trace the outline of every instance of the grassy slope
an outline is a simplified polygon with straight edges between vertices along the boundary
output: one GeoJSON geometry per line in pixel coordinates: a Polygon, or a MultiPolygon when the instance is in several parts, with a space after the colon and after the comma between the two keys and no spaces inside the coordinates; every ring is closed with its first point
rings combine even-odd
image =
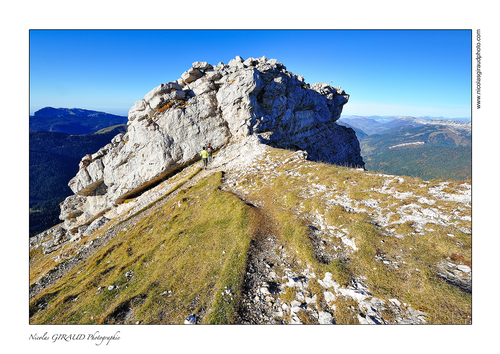
{"type": "MultiPolygon", "coordinates": [[[[375,296],[382,299],[397,298],[430,315],[430,323],[468,323],[471,313],[471,296],[444,281],[436,275],[435,265],[448,257],[464,259],[464,264],[471,264],[471,237],[453,226],[443,227],[431,223],[424,233],[416,233],[410,222],[393,225],[401,238],[392,237],[382,228],[376,226],[377,222],[372,217],[374,210],[368,207],[366,212],[349,212],[339,205],[327,206],[324,198],[303,195],[310,183],[320,183],[335,190],[337,195],[345,193],[353,200],[382,198],[389,213],[408,203],[372,190],[381,186],[383,179],[376,175],[348,168],[323,164],[308,164],[309,167],[301,167],[300,163],[289,163],[273,170],[280,175],[272,180],[262,180],[258,174],[246,174],[246,180],[251,182],[253,193],[262,200],[279,223],[284,243],[300,261],[312,265],[319,279],[328,271],[332,273],[335,280],[342,285],[347,285],[354,277],[365,276],[367,284],[375,296]],[[319,261],[315,256],[312,245],[308,237],[308,221],[304,216],[313,212],[322,216],[332,228],[347,228],[348,234],[353,237],[359,250],[344,258],[339,258],[327,264],[319,261]],[[378,254],[402,261],[397,269],[375,259],[378,254]],[[300,176],[293,177],[285,172],[294,170],[300,172],[300,176]],[[455,239],[446,235],[450,232],[455,234],[455,239]]],[[[405,183],[396,187],[401,192],[412,192],[418,195],[429,197],[428,190],[440,181],[436,181],[422,188],[422,180],[417,178],[405,178],[405,183]]],[[[288,152],[274,150],[274,156],[267,164],[272,163],[287,156],[288,152]]],[[[440,208],[450,210],[454,208],[454,203],[442,202],[440,208]]],[[[348,305],[339,303],[336,308],[347,313],[348,305]]],[[[450,184],[450,190],[461,190],[460,183],[450,184]]],[[[344,323],[356,322],[351,316],[345,316],[344,323]]],[[[470,230],[470,221],[466,225],[470,230]]]]}
{"type": "Polygon", "coordinates": [[[238,300],[250,239],[251,222],[247,206],[231,194],[218,190],[221,177],[220,173],[211,176],[194,187],[180,193],[157,212],[139,222],[132,228],[120,234],[107,245],[101,248],[89,261],[73,270],[54,286],[35,298],[30,305],[30,312],[35,313],[42,305],[44,309],[31,318],[30,323],[43,323],[62,324],[81,323],[85,324],[110,323],[120,320],[128,313],[128,323],[182,323],[190,314],[199,314],[205,323],[231,323],[235,312],[234,307],[238,300]],[[231,295],[222,292],[226,289],[231,289],[231,295]],[[110,285],[119,286],[108,291],[110,285]]]}
{"type": "MultiPolygon", "coordinates": [[[[232,195],[219,190],[221,174],[214,174],[199,184],[181,193],[151,216],[142,220],[101,249],[85,264],[74,270],[55,285],[39,295],[30,303],[31,323],[111,323],[127,318],[129,323],[182,323],[189,314],[198,314],[204,323],[233,323],[240,293],[249,243],[256,223],[248,206],[232,195]],[[119,285],[118,289],[108,290],[108,285],[119,285]],[[130,271],[134,275],[129,279],[124,275],[130,271]]],[[[433,223],[418,233],[410,222],[398,223],[397,210],[410,202],[418,205],[415,196],[409,202],[372,190],[381,186],[383,178],[374,174],[343,167],[299,161],[272,167],[274,177],[269,178],[256,171],[247,173],[240,184],[265,206],[266,210],[277,223],[279,241],[293,257],[292,264],[310,264],[319,279],[328,271],[339,284],[346,286],[354,278],[364,276],[373,296],[383,299],[397,298],[428,314],[430,323],[468,323],[471,313],[471,295],[449,284],[437,276],[434,265],[442,259],[460,259],[470,266],[471,254],[471,236],[458,230],[461,225],[470,229],[470,222],[457,221],[455,226],[440,226],[433,223]],[[345,229],[355,240],[358,250],[328,263],[318,260],[308,235],[307,216],[314,212],[334,228],[345,229]],[[378,197],[381,201],[378,207],[384,213],[392,213],[393,227],[400,238],[392,236],[374,220],[375,208],[366,207],[364,212],[349,211],[340,205],[325,203],[325,194],[304,194],[313,183],[321,183],[338,195],[345,194],[355,202],[378,197]],[[399,261],[396,268],[376,260],[376,255],[399,261]],[[286,172],[291,170],[299,172],[295,177],[286,172]]],[[[390,185],[401,193],[410,192],[430,199],[429,189],[441,181],[432,181],[424,186],[419,178],[405,178],[405,183],[390,185]]],[[[353,300],[339,297],[336,303],[336,323],[357,323],[353,300]]],[[[291,152],[273,148],[267,165],[284,160],[291,152]]],[[[36,252],[32,256],[33,263],[49,269],[50,260],[36,252]]],[[[438,201],[435,206],[444,211],[454,211],[454,202],[438,201]]],[[[450,183],[448,190],[452,192],[462,189],[460,183],[450,183]]],[[[316,283],[316,290],[321,305],[323,293],[316,283]]],[[[293,298],[292,288],[282,296],[293,298]]],[[[340,242],[333,237],[330,242],[340,242]]]]}

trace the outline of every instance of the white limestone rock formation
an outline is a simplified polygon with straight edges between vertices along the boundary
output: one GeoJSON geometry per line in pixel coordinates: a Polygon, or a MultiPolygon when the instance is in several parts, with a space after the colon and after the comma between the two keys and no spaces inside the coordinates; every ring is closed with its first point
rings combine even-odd
{"type": "Polygon", "coordinates": [[[175,81],[159,85],[134,104],[128,113],[128,133],[118,135],[107,145],[92,155],[89,162],[81,163],[81,169],[68,185],[76,195],[68,197],[61,205],[61,216],[66,230],[76,233],[82,225],[88,225],[118,203],[148,187],[174,171],[198,159],[202,147],[209,143],[217,150],[251,135],[257,136],[261,142],[274,146],[307,151],[309,159],[355,166],[364,166],[360,153],[359,145],[353,130],[335,124],[349,96],[343,90],[323,83],[309,85],[304,82],[304,78],[287,71],[285,66],[274,59],[269,60],[265,57],[244,59],[238,56],[227,64],[219,63],[215,67],[205,62],[196,62],[175,81]]]}

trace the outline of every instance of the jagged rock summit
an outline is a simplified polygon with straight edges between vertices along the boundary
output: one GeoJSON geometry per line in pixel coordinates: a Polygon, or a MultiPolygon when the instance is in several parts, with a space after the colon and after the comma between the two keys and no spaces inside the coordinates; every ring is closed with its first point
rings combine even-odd
{"type": "Polygon", "coordinates": [[[217,150],[253,136],[258,138],[260,143],[283,148],[307,151],[308,159],[351,166],[364,167],[358,141],[353,130],[336,124],[349,97],[340,87],[333,87],[324,83],[307,84],[303,77],[287,71],[283,64],[265,57],[243,59],[239,55],[227,64],[210,65],[206,62],[196,62],[175,81],[159,85],[134,104],[128,115],[128,131],[113,138],[111,142],[92,155],[86,155],[80,165],[81,169],[68,184],[75,194],[67,198],[61,205],[62,228],[74,235],[82,234],[89,225],[111,208],[199,158],[202,147],[209,143],[217,150]]]}

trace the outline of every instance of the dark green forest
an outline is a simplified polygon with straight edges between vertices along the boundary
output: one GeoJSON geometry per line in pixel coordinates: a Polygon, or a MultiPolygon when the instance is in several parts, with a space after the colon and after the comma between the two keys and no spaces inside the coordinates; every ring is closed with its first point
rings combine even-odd
{"type": "Polygon", "coordinates": [[[388,150],[379,153],[373,154],[368,157],[364,158],[366,169],[375,172],[418,177],[426,180],[435,179],[458,180],[456,181],[471,180],[472,174],[471,146],[465,146],[454,147],[444,146],[419,146],[417,147],[406,147],[388,150]]]}
{"type": "Polygon", "coordinates": [[[417,177],[424,179],[470,180],[472,175],[471,152],[472,141],[470,132],[451,129],[445,125],[428,125],[419,127],[405,127],[382,134],[359,137],[361,151],[366,169],[376,172],[417,177]],[[416,144],[403,146],[398,145],[418,142],[421,146],[416,144]]]}
{"type": "Polygon", "coordinates": [[[364,137],[358,137],[364,157],[373,154],[380,153],[387,150],[392,146],[405,143],[418,142],[425,142],[426,145],[447,147],[468,146],[472,146],[471,136],[459,133],[450,129],[445,126],[433,125],[427,125],[429,126],[404,128],[384,134],[377,134],[364,137]]]}

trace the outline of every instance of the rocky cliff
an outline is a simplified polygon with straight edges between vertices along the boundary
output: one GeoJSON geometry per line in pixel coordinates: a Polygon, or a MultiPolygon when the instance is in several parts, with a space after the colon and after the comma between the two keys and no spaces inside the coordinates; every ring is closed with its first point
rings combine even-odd
{"type": "Polygon", "coordinates": [[[73,238],[81,235],[92,222],[118,204],[150,187],[198,158],[202,147],[210,142],[217,151],[250,136],[256,136],[261,143],[276,147],[307,151],[309,159],[342,165],[364,167],[354,130],[335,124],[350,96],[341,89],[322,83],[310,85],[305,82],[303,77],[289,72],[283,64],[267,57],[242,59],[238,56],[226,64],[220,63],[214,66],[204,62],[196,62],[175,81],[159,85],[134,104],[128,115],[128,131],[115,137],[110,143],[91,155],[87,156],[87,167],[82,162],[78,174],[68,183],[74,194],[62,202],[60,218],[64,221],[63,227],[73,238]]]}

